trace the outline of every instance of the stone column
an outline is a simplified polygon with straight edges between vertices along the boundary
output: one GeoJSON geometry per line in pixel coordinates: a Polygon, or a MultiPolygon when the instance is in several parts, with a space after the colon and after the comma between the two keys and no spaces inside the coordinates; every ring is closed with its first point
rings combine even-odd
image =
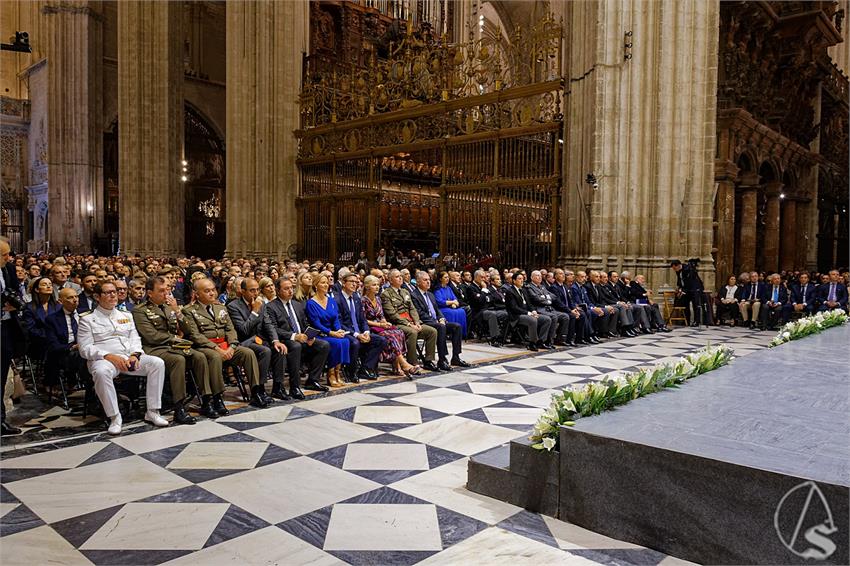
{"type": "Polygon", "coordinates": [[[801,266],[797,262],[797,240],[803,236],[797,232],[797,201],[785,199],[782,209],[781,246],[780,270],[793,270],[801,266]]]}
{"type": "Polygon", "coordinates": [[[295,198],[298,193],[299,177],[296,159],[298,144],[292,132],[300,126],[299,94],[301,83],[302,55],[308,49],[309,3],[265,0],[249,1],[235,0],[226,3],[227,55],[227,110],[226,131],[227,153],[227,255],[231,257],[254,256],[281,256],[297,239],[295,198]]]}
{"type": "Polygon", "coordinates": [[[762,269],[767,272],[774,272],[778,270],[779,262],[779,239],[780,217],[780,194],[783,186],[781,182],[772,182],[765,185],[765,190],[767,198],[767,203],[765,211],[765,227],[763,248],[759,254],[762,259],[762,269]]]}
{"type": "Polygon", "coordinates": [[[150,0],[129,0],[118,3],[118,89],[120,195],[119,207],[120,221],[119,234],[121,253],[132,254],[176,256],[184,253],[185,189],[180,179],[183,154],[183,122],[182,3],[150,0]]]}
{"type": "Polygon", "coordinates": [[[61,250],[66,244],[74,251],[91,251],[95,234],[102,231],[104,214],[103,181],[102,87],[103,83],[102,7],[100,2],[73,1],[69,2],[46,2],[42,8],[47,24],[47,125],[48,203],[49,209],[48,236],[53,250],[61,250]]]}
{"type": "Polygon", "coordinates": [[[757,211],[757,199],[758,191],[756,186],[743,186],[739,188],[741,201],[741,216],[739,220],[740,226],[737,245],[738,255],[738,267],[740,271],[751,271],[755,269],[757,252],[756,247],[757,211]]]}
{"type": "Polygon", "coordinates": [[[669,259],[698,257],[702,260],[700,271],[707,288],[713,287],[712,232],[714,197],[714,173],[719,3],[700,0],[601,0],[568,3],[565,35],[569,46],[566,112],[568,126],[565,146],[564,213],[577,227],[565,230],[563,254],[568,265],[586,258],[590,267],[628,269],[646,274],[651,288],[672,280],[669,259]],[[600,182],[595,192],[582,182],[586,173],[593,173],[600,182]],[[624,60],[624,43],[632,43],[632,59],[624,60]],[[581,206],[591,204],[590,220],[583,220],[581,206]]]}
{"type": "Polygon", "coordinates": [[[722,281],[734,272],[735,238],[735,182],[738,172],[738,167],[729,160],[715,163],[715,179],[717,186],[715,201],[716,225],[715,233],[716,261],[715,269],[718,283],[722,281]]]}

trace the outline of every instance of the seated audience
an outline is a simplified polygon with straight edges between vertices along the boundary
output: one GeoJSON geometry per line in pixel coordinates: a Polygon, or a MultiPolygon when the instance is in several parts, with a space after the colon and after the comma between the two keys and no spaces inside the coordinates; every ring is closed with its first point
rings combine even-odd
{"type": "MultiPolygon", "coordinates": [[[[467,320],[467,313],[462,307],[452,288],[449,284],[450,280],[447,272],[443,271],[439,275],[439,283],[433,294],[437,302],[437,305],[442,312],[447,321],[459,324],[461,327],[463,338],[466,338],[468,333],[467,320]]],[[[467,299],[468,297],[468,287],[467,289],[467,299]]]]}
{"type": "Polygon", "coordinates": [[[350,363],[346,369],[346,376],[350,382],[357,383],[361,379],[374,380],[378,378],[377,367],[381,352],[386,348],[386,339],[379,334],[371,334],[371,328],[366,321],[360,296],[357,291],[359,284],[359,279],[357,275],[347,271],[341,278],[342,289],[335,297],[340,315],[340,321],[350,345],[350,363]]]}
{"type": "Polygon", "coordinates": [[[839,271],[834,269],[829,271],[827,281],[818,288],[818,298],[821,311],[830,310],[838,308],[847,310],[848,304],[848,292],[847,288],[841,281],[839,271]]]}
{"type": "Polygon", "coordinates": [[[76,291],[69,287],[62,289],[59,294],[59,302],[61,309],[48,315],[45,320],[46,351],[45,362],[45,385],[53,386],[59,383],[59,375],[60,371],[64,372],[66,384],[70,385],[78,382],[77,376],[81,361],[77,340],[79,315],[76,311],[78,303],[78,297],[76,291]]]}
{"type": "Polygon", "coordinates": [[[55,300],[51,280],[47,277],[39,277],[32,282],[30,293],[32,301],[26,304],[21,314],[21,323],[26,334],[28,342],[27,350],[30,356],[40,359],[44,356],[46,345],[45,319],[51,314],[61,310],[62,306],[55,300]]]}
{"type": "MultiPolygon", "coordinates": [[[[487,336],[491,346],[498,347],[503,345],[501,328],[507,323],[508,314],[505,308],[504,298],[499,293],[496,286],[488,283],[489,274],[480,269],[475,272],[473,282],[469,288],[468,296],[472,313],[472,321],[479,320],[486,324],[488,331],[487,336]]],[[[443,274],[441,274],[441,282],[443,279],[443,274]]],[[[446,278],[449,276],[444,273],[446,278]]]]}
{"type": "MultiPolygon", "coordinates": [[[[321,332],[320,338],[329,344],[330,350],[326,364],[328,368],[328,382],[331,387],[340,387],[344,385],[342,374],[342,365],[350,363],[350,343],[346,336],[346,332],[341,325],[337,303],[327,295],[330,285],[328,277],[324,275],[318,275],[314,278],[308,279],[313,282],[312,296],[306,301],[306,312],[311,325],[321,332]]],[[[305,281],[302,277],[301,282],[305,281]]]]}
{"type": "Polygon", "coordinates": [[[550,349],[544,342],[545,336],[547,338],[551,321],[548,316],[540,316],[528,299],[526,292],[523,288],[526,274],[519,272],[513,276],[513,284],[507,288],[505,294],[507,311],[509,316],[508,322],[511,327],[518,325],[525,329],[527,338],[527,348],[531,351],[537,351],[541,348],[550,349]]]}
{"type": "Polygon", "coordinates": [[[431,280],[427,272],[421,271],[417,273],[416,286],[411,296],[422,323],[433,328],[437,331],[438,368],[442,371],[451,371],[450,365],[465,367],[470,366],[459,357],[462,350],[462,330],[459,324],[448,321],[437,306],[435,297],[430,291],[431,280]],[[452,342],[452,353],[451,362],[449,365],[447,340],[449,337],[452,342]]]}
{"type": "Polygon", "coordinates": [[[817,287],[809,281],[809,276],[806,272],[799,274],[798,283],[792,287],[791,300],[792,312],[801,313],[805,316],[814,313],[816,309],[816,303],[817,287]]]}
{"type": "Polygon", "coordinates": [[[747,282],[743,284],[740,290],[739,303],[743,324],[748,324],[751,329],[756,328],[757,321],[760,320],[761,298],[764,291],[764,286],[758,279],[758,272],[744,273],[739,279],[742,283],[746,280],[747,282]]]}
{"type": "Polygon", "coordinates": [[[571,328],[575,323],[566,313],[557,311],[554,307],[554,297],[544,285],[542,272],[536,270],[531,272],[531,280],[525,287],[526,295],[533,308],[542,316],[548,317],[550,321],[548,335],[543,339],[545,347],[550,348],[554,345],[566,345],[569,335],[575,332],[571,328]]]}
{"type": "Polygon", "coordinates": [[[737,284],[737,278],[733,275],[727,279],[727,284],[719,289],[717,293],[718,302],[717,315],[717,319],[718,323],[727,322],[729,326],[735,326],[737,316],[740,311],[738,304],[739,303],[738,294],[739,287],[737,284]]]}
{"type": "Polygon", "coordinates": [[[392,363],[394,375],[410,377],[419,373],[421,366],[410,364],[406,358],[406,344],[404,332],[386,320],[379,295],[380,287],[380,279],[369,274],[364,280],[362,300],[365,319],[372,332],[380,335],[386,339],[386,344],[381,353],[380,361],[392,363]]]}
{"type": "Polygon", "coordinates": [[[770,330],[775,330],[778,321],[781,319],[783,323],[787,320],[790,308],[788,293],[786,287],[782,284],[780,276],[777,272],[768,276],[768,284],[763,288],[761,318],[760,320],[762,328],[770,330]]]}
{"type": "Polygon", "coordinates": [[[417,310],[413,304],[410,292],[402,287],[403,279],[400,271],[393,269],[388,274],[389,286],[381,294],[382,307],[387,320],[402,330],[406,337],[407,353],[407,360],[410,365],[414,365],[418,362],[417,341],[420,337],[425,343],[425,360],[421,367],[430,371],[439,371],[434,361],[436,352],[437,331],[430,326],[422,324],[417,310]]]}

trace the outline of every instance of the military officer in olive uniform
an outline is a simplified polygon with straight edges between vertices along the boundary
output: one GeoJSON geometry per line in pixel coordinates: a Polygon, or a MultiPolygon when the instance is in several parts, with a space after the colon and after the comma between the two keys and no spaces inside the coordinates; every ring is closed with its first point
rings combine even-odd
{"type": "Polygon", "coordinates": [[[170,293],[168,283],[163,277],[156,276],[148,279],[146,284],[147,300],[139,304],[133,309],[132,314],[138,332],[141,337],[144,353],[162,358],[166,365],[166,371],[169,377],[175,406],[174,411],[174,421],[183,424],[195,424],[195,419],[185,409],[184,404],[186,397],[186,364],[190,363],[197,383],[204,398],[200,414],[211,419],[229,414],[220,396],[225,388],[221,374],[209,376],[206,358],[200,351],[190,348],[191,343],[179,337],[177,333],[185,333],[185,317],[170,293]]]}
{"type": "Polygon", "coordinates": [[[182,308],[187,333],[186,337],[193,342],[195,348],[206,356],[210,376],[223,375],[223,363],[227,361],[242,367],[251,386],[251,405],[258,407],[267,407],[263,389],[261,385],[257,360],[253,352],[249,349],[238,345],[237,334],[225,306],[215,302],[217,298],[216,287],[211,280],[204,278],[195,281],[193,286],[198,301],[182,308]]]}
{"type": "Polygon", "coordinates": [[[430,326],[421,323],[418,312],[413,304],[410,293],[402,287],[403,278],[401,272],[395,269],[389,272],[389,280],[390,286],[383,291],[381,295],[382,306],[387,320],[398,327],[405,335],[407,347],[407,362],[413,365],[418,364],[416,343],[420,337],[425,341],[426,359],[422,367],[429,371],[439,371],[434,361],[436,352],[437,330],[430,326]]]}

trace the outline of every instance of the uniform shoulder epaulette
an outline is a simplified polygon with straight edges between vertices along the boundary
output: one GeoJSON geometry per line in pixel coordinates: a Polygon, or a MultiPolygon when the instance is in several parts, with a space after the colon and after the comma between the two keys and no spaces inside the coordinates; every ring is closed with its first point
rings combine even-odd
{"type": "Polygon", "coordinates": [[[78,315],[79,317],[83,317],[87,316],[91,314],[96,311],[86,311],[82,313],[79,313],[78,315]]]}

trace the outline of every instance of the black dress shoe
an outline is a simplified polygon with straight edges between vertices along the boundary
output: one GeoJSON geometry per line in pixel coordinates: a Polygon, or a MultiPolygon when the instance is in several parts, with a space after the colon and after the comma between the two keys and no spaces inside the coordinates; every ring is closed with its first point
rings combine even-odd
{"type": "Polygon", "coordinates": [[[196,424],[196,419],[186,411],[185,407],[181,404],[176,404],[174,408],[173,421],[179,424],[192,425],[196,424]]]}
{"type": "Polygon", "coordinates": [[[429,361],[424,362],[422,366],[423,369],[434,372],[439,371],[438,367],[434,363],[434,362],[429,360],[429,361]]]}
{"type": "Polygon", "coordinates": [[[230,414],[230,412],[225,405],[223,401],[222,394],[217,394],[213,396],[212,403],[213,408],[218,415],[219,416],[226,416],[230,414]]]}
{"type": "Polygon", "coordinates": [[[464,361],[458,357],[459,358],[453,358],[451,361],[451,365],[454,366],[462,367],[466,368],[467,367],[471,367],[470,364],[464,361]]]}
{"type": "Polygon", "coordinates": [[[651,330],[646,328],[642,328],[641,332],[646,335],[647,334],[651,334],[652,332],[651,330]]]}
{"type": "Polygon", "coordinates": [[[554,344],[556,346],[567,346],[568,344],[568,342],[564,339],[560,338],[556,340],[555,339],[554,344]]]}
{"type": "Polygon", "coordinates": [[[620,337],[614,332],[609,332],[607,337],[614,338],[620,337]]]}
{"type": "Polygon", "coordinates": [[[540,351],[535,343],[530,343],[527,345],[527,349],[530,351],[535,352],[540,351]]]}
{"type": "Polygon", "coordinates": [[[2,421],[2,429],[0,429],[0,435],[5,436],[16,435],[21,434],[22,430],[19,428],[11,425],[4,421],[2,421]]]}
{"type": "Polygon", "coordinates": [[[498,339],[494,339],[489,342],[490,346],[495,347],[501,347],[505,344],[500,340],[498,339]]]}
{"type": "Polygon", "coordinates": [[[257,390],[252,393],[249,404],[252,406],[260,408],[264,408],[268,406],[268,404],[265,400],[265,396],[257,390]]]}
{"type": "Polygon", "coordinates": [[[366,371],[366,379],[371,380],[377,380],[379,377],[378,373],[375,370],[367,368],[366,371]]]}
{"type": "Polygon", "coordinates": [[[298,400],[304,400],[305,396],[303,392],[300,388],[296,387],[291,387],[289,392],[289,396],[293,399],[298,400]]]}
{"type": "Polygon", "coordinates": [[[304,386],[304,388],[309,390],[321,392],[325,392],[330,391],[328,387],[317,382],[313,380],[307,380],[304,386]]]}
{"type": "MultiPolygon", "coordinates": [[[[202,405],[200,409],[199,414],[204,417],[211,419],[216,419],[219,415],[215,410],[212,404],[211,396],[204,396],[202,401],[202,405]]],[[[175,421],[176,419],[176,411],[175,413],[175,421]]]]}
{"type": "Polygon", "coordinates": [[[272,397],[263,389],[262,392],[263,397],[267,405],[271,405],[275,403],[276,402],[274,398],[272,397]]]}
{"type": "Polygon", "coordinates": [[[596,336],[592,336],[591,338],[590,336],[590,342],[594,344],[599,344],[602,342],[596,336]]]}
{"type": "Polygon", "coordinates": [[[444,360],[440,360],[437,365],[437,369],[440,371],[444,372],[448,372],[452,371],[450,365],[444,360]]]}
{"type": "Polygon", "coordinates": [[[357,381],[354,383],[358,383],[362,380],[369,380],[370,378],[369,374],[366,368],[362,367],[358,370],[358,371],[355,377],[357,381]]]}
{"type": "Polygon", "coordinates": [[[274,384],[271,393],[271,397],[285,401],[291,400],[290,398],[281,384],[274,384]]]}
{"type": "Polygon", "coordinates": [[[576,341],[572,340],[574,341],[568,341],[565,345],[569,347],[576,347],[577,345],[576,341]]]}

